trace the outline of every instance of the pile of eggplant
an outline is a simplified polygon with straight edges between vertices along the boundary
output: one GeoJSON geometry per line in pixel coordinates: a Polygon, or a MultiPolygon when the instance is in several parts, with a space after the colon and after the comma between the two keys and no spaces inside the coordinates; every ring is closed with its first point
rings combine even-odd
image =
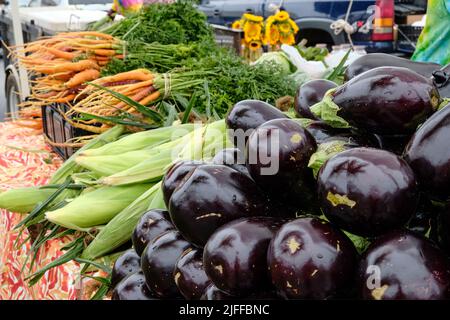
{"type": "Polygon", "coordinates": [[[242,101],[233,106],[225,119],[236,147],[222,150],[210,161],[181,161],[174,164],[163,178],[162,187],[166,209],[152,210],[143,215],[132,236],[133,248],[125,252],[115,263],[112,275],[113,299],[121,300],[184,299],[221,300],[244,299],[370,299],[374,300],[425,299],[450,299],[450,105],[444,104],[445,81],[438,76],[446,77],[445,70],[435,71],[439,66],[401,63],[399,67],[392,62],[380,68],[375,64],[381,57],[369,55],[348,67],[345,84],[340,85],[324,80],[313,80],[302,85],[295,99],[296,118],[292,118],[265,102],[253,100],[242,101]],[[237,131],[247,132],[243,143],[238,143],[237,131]]]}

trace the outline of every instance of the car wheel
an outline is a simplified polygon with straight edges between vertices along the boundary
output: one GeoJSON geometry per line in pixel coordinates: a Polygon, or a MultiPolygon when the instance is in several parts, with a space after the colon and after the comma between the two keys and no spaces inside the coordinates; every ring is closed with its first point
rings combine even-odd
{"type": "Polygon", "coordinates": [[[12,119],[17,119],[19,116],[18,112],[19,110],[18,104],[20,103],[19,87],[15,78],[13,74],[9,73],[6,78],[5,86],[6,102],[6,109],[7,117],[10,117],[12,119]]]}

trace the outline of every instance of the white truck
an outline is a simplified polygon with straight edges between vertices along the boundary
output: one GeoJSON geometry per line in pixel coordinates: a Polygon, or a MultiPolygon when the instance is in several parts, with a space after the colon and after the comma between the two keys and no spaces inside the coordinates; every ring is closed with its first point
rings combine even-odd
{"type": "Polygon", "coordinates": [[[6,46],[32,41],[42,36],[52,35],[58,32],[82,30],[86,28],[89,23],[97,21],[105,17],[107,11],[111,9],[113,0],[12,0],[12,3],[4,3],[0,15],[0,32],[2,40],[4,68],[5,70],[5,82],[4,89],[6,101],[6,113],[10,118],[15,118],[18,109],[17,105],[26,98],[29,94],[28,80],[26,72],[19,67],[16,62],[10,59],[6,46]]]}

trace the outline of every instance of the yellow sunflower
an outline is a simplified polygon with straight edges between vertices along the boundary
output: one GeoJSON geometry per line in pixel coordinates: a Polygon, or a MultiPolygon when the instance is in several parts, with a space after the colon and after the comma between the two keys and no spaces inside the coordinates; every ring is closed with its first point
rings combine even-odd
{"type": "Polygon", "coordinates": [[[243,18],[249,21],[256,22],[261,22],[263,21],[263,17],[261,16],[257,16],[252,14],[246,13],[243,16],[243,18]]]}
{"type": "Polygon", "coordinates": [[[289,34],[287,35],[280,35],[280,41],[283,45],[284,44],[290,45],[295,44],[295,38],[293,34],[289,34]]]}
{"type": "Polygon", "coordinates": [[[266,36],[266,40],[269,44],[273,45],[277,44],[280,38],[280,34],[278,29],[277,26],[273,25],[268,29],[267,28],[266,36]]]}
{"type": "Polygon", "coordinates": [[[280,23],[278,27],[281,33],[285,33],[286,34],[291,32],[291,27],[289,23],[280,23]]]}
{"type": "Polygon", "coordinates": [[[290,25],[294,32],[295,33],[296,33],[300,30],[299,29],[296,23],[291,19],[288,20],[290,21],[288,21],[290,25]]]}
{"type": "Polygon", "coordinates": [[[242,20],[237,20],[233,22],[232,25],[232,29],[242,29],[242,20]]]}
{"type": "Polygon", "coordinates": [[[262,45],[261,41],[252,41],[249,43],[249,47],[251,51],[256,51],[260,49],[262,45]]]}
{"type": "Polygon", "coordinates": [[[249,42],[253,40],[260,40],[261,36],[262,26],[259,24],[248,22],[244,24],[244,36],[246,41],[249,42]]]}
{"type": "Polygon", "coordinates": [[[288,12],[284,11],[280,11],[275,14],[275,20],[281,22],[286,20],[289,19],[289,15],[288,12]]]}

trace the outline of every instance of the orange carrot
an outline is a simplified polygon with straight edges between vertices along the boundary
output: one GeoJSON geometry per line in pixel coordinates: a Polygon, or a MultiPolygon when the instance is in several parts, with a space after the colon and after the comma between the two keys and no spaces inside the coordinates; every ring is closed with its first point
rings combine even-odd
{"type": "Polygon", "coordinates": [[[113,56],[117,53],[116,52],[115,50],[105,49],[97,49],[95,50],[94,51],[95,55],[100,56],[106,56],[108,57],[113,56]]]}
{"type": "Polygon", "coordinates": [[[93,31],[81,31],[77,32],[69,32],[61,33],[58,35],[65,36],[88,36],[101,38],[106,39],[113,39],[113,36],[99,32],[93,31]]]}
{"type": "Polygon", "coordinates": [[[44,49],[56,57],[68,60],[72,60],[78,55],[73,53],[60,50],[52,48],[53,47],[48,47],[44,49]]]}
{"type": "MultiPolygon", "coordinates": [[[[152,85],[151,87],[147,87],[143,88],[140,90],[130,98],[135,101],[137,101],[141,100],[148,95],[153,89],[152,85]]],[[[120,109],[128,105],[127,103],[121,101],[121,102],[116,105],[115,108],[120,109]]]]}
{"type": "Polygon", "coordinates": [[[52,74],[71,71],[77,72],[82,71],[88,69],[99,69],[99,68],[98,64],[91,60],[80,60],[80,61],[72,63],[73,62],[65,63],[61,63],[57,65],[51,66],[37,66],[33,68],[34,71],[46,74],[52,74]]]}
{"type": "Polygon", "coordinates": [[[93,69],[86,69],[86,70],[79,72],[68,81],[65,84],[66,87],[71,88],[75,87],[84,83],[88,81],[91,81],[96,79],[99,78],[100,74],[99,70],[93,69]]]}
{"type": "Polygon", "coordinates": [[[71,94],[69,95],[68,95],[64,97],[55,99],[51,99],[50,101],[57,103],[66,103],[72,101],[76,96],[75,94],[71,94]]]}
{"type": "Polygon", "coordinates": [[[156,91],[151,94],[147,96],[143,99],[138,102],[144,106],[155,100],[159,98],[160,94],[160,92],[158,91],[156,91]]]}
{"type": "Polygon", "coordinates": [[[118,82],[128,80],[134,80],[145,81],[153,79],[153,75],[148,70],[144,69],[137,69],[130,71],[121,73],[111,76],[100,78],[95,82],[93,82],[98,84],[110,82],[118,82]]]}

